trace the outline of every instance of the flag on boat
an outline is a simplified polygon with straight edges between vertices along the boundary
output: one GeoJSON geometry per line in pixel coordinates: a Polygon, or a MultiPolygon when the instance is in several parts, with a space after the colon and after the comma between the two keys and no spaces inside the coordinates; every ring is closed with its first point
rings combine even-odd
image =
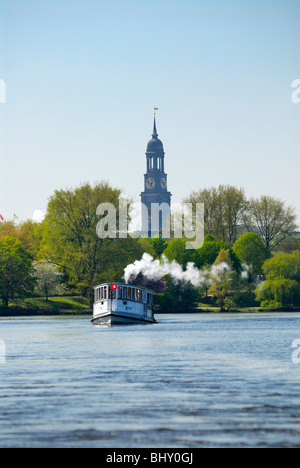
{"type": "Polygon", "coordinates": [[[117,285],[115,284],[111,284],[111,290],[116,290],[117,289],[117,285]]]}

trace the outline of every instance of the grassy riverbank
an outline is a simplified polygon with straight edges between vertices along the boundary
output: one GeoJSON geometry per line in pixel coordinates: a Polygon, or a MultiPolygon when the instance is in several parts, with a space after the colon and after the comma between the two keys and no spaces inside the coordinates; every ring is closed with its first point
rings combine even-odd
{"type": "Polygon", "coordinates": [[[87,298],[74,296],[75,297],[52,297],[47,301],[42,298],[29,298],[22,300],[18,300],[10,301],[8,309],[0,308],[0,316],[19,316],[52,315],[71,315],[86,314],[90,315],[92,312],[89,306],[87,298]]]}
{"type": "MultiPolygon", "coordinates": [[[[10,301],[8,309],[0,308],[0,317],[15,316],[25,316],[70,315],[91,315],[92,311],[89,306],[88,300],[83,297],[74,296],[72,297],[52,297],[47,301],[42,298],[30,298],[22,300],[18,299],[10,301]]],[[[221,312],[224,313],[246,313],[275,312],[300,312],[300,308],[288,308],[273,309],[257,307],[245,307],[243,308],[233,309],[227,312],[221,312]]],[[[220,313],[220,308],[202,303],[198,303],[199,306],[187,311],[191,313],[220,313]]],[[[165,313],[156,307],[155,307],[155,314],[165,313]]]]}

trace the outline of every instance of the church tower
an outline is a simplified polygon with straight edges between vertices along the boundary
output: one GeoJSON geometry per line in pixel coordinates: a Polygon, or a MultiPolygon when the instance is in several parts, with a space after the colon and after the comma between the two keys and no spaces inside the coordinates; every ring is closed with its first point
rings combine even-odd
{"type": "Polygon", "coordinates": [[[171,194],[167,189],[167,174],[165,173],[164,162],[164,150],[162,142],[158,138],[156,126],[156,118],[154,113],[154,125],[152,138],[148,143],[146,153],[146,163],[147,171],[144,177],[144,192],[141,193],[142,211],[142,233],[148,237],[152,235],[158,235],[163,233],[163,228],[166,223],[170,223],[171,194]]]}

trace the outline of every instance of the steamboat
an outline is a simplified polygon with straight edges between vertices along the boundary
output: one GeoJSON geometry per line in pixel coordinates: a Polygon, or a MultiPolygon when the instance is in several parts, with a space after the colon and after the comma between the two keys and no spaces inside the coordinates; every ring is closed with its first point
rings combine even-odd
{"type": "Polygon", "coordinates": [[[122,324],[145,323],[155,323],[153,308],[153,292],[146,288],[120,283],[105,283],[99,285],[94,288],[94,299],[92,323],[95,325],[111,325],[122,324]]]}

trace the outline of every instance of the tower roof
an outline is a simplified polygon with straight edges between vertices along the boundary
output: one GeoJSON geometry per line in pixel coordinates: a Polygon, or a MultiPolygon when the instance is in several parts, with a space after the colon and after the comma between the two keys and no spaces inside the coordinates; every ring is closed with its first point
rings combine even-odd
{"type": "Polygon", "coordinates": [[[158,135],[156,127],[156,119],[154,115],[154,124],[152,138],[148,143],[147,148],[147,153],[164,153],[163,145],[160,139],[158,139],[158,135]]]}

